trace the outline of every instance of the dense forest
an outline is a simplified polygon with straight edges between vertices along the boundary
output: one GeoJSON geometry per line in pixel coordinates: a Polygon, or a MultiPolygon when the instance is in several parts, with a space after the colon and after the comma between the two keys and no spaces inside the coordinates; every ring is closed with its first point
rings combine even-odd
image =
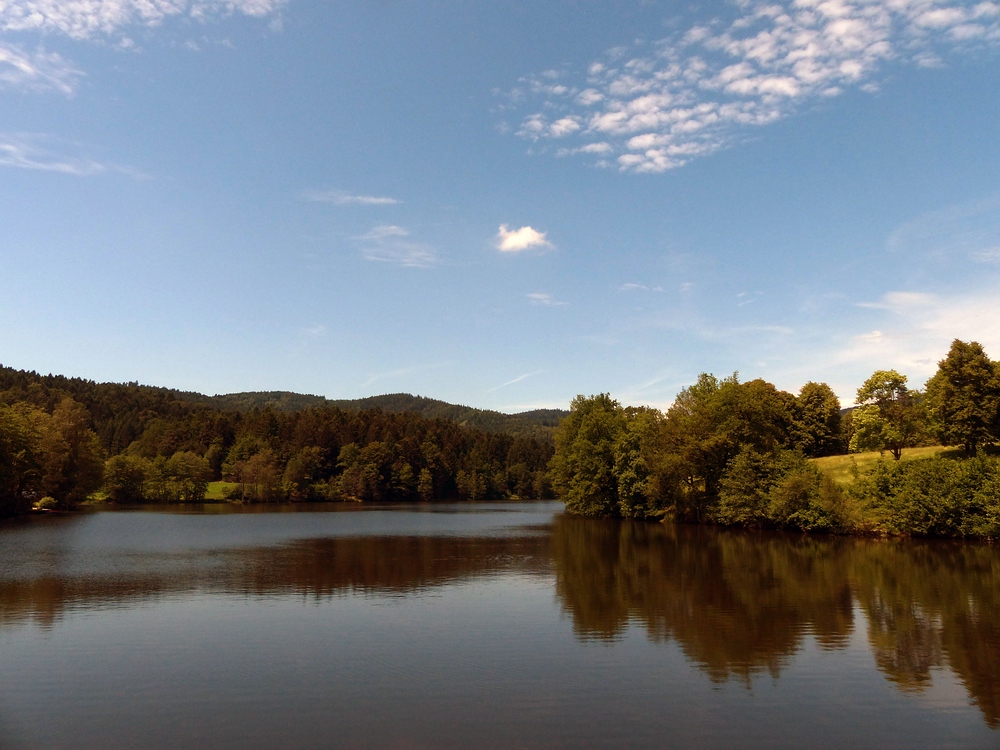
{"type": "MultiPolygon", "coordinates": [[[[210,480],[231,481],[231,499],[247,502],[335,500],[379,501],[441,498],[486,499],[510,497],[537,498],[550,496],[546,466],[552,454],[551,427],[545,425],[546,417],[496,424],[492,432],[446,419],[422,416],[417,409],[343,409],[321,400],[295,410],[253,402],[256,394],[210,397],[129,383],[109,384],[0,368],[0,515],[23,513],[34,505],[52,509],[71,508],[99,491],[111,502],[201,502],[210,480]]],[[[396,396],[403,407],[419,399],[396,396]]]]}
{"type": "Polygon", "coordinates": [[[878,370],[858,389],[855,408],[844,414],[830,386],[808,382],[796,396],[759,379],[741,383],[736,375],[721,379],[705,374],[679,394],[667,412],[623,406],[606,394],[574,399],[571,412],[558,428],[551,472],[554,488],[570,512],[582,515],[672,519],[756,528],[767,527],[843,533],[871,533],[1000,538],[1000,459],[991,454],[1000,438],[1000,364],[989,359],[980,345],[956,340],[923,391],[908,388],[907,378],[894,370],[878,370]],[[825,475],[808,459],[848,451],[882,451],[888,457],[868,473],[855,472],[854,480],[844,487],[825,475]],[[961,447],[949,457],[900,462],[905,448],[937,443],[961,447]]]}
{"type": "Polygon", "coordinates": [[[956,341],[922,391],[909,388],[907,378],[894,370],[877,370],[857,391],[855,406],[845,410],[828,384],[809,382],[795,395],[764,381],[702,375],[665,410],[623,406],[606,394],[575,398],[568,413],[555,410],[508,416],[399,393],[347,403],[282,392],[207,396],[129,383],[115,385],[0,368],[0,515],[11,515],[35,508],[68,509],[96,495],[115,503],[203,501],[209,481],[226,480],[230,500],[243,502],[541,498],[558,496],[574,514],[839,533],[863,533],[1000,538],[1000,459],[995,454],[1000,435],[1000,363],[990,360],[979,343],[956,341]],[[882,451],[887,459],[843,484],[835,481],[809,459],[863,451],[882,451]],[[959,446],[946,457],[900,462],[904,449],[935,444],[959,446]]]}

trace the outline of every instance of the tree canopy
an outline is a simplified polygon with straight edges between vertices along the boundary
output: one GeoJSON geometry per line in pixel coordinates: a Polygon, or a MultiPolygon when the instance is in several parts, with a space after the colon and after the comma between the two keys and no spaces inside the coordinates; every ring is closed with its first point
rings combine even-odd
{"type": "Polygon", "coordinates": [[[993,442],[1000,436],[1000,366],[988,358],[981,345],[975,341],[967,343],[956,339],[952,344],[946,357],[940,361],[937,373],[928,381],[926,389],[928,409],[933,431],[944,444],[961,444],[967,453],[975,456],[980,445],[993,442]]]}

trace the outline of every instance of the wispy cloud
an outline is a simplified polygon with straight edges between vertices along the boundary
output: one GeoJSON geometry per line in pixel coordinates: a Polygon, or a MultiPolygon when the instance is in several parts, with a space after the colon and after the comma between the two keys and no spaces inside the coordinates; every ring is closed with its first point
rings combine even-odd
{"type": "Polygon", "coordinates": [[[871,328],[861,330],[837,341],[827,341],[816,361],[822,361],[833,379],[841,377],[840,373],[854,371],[857,375],[856,382],[851,386],[837,390],[841,395],[849,398],[865,376],[876,369],[892,367],[910,376],[914,387],[921,387],[924,380],[934,373],[938,361],[944,357],[954,338],[979,341],[993,358],[1000,356],[1000,289],[986,288],[963,294],[936,294],[908,291],[889,292],[878,299],[858,306],[874,311],[868,321],[871,328]]]}
{"type": "Polygon", "coordinates": [[[970,4],[947,0],[747,0],[735,4],[730,19],[689,27],[685,31],[651,44],[640,43],[612,50],[589,66],[584,75],[548,71],[522,80],[523,85],[511,92],[508,108],[520,108],[521,102],[541,100],[541,107],[525,115],[516,134],[537,143],[573,141],[583,144],[558,147],[555,155],[590,154],[598,165],[638,172],[661,172],[682,166],[697,157],[711,154],[739,139],[748,127],[769,125],[788,116],[807,103],[839,95],[848,88],[877,89],[879,73],[889,61],[900,60],[922,65],[937,65],[943,56],[971,49],[1000,46],[1000,3],[991,0],[970,4]]]}
{"type": "Polygon", "coordinates": [[[996,247],[988,248],[971,253],[969,257],[978,262],[996,264],[1000,263],[1000,246],[996,247]]]}
{"type": "Polygon", "coordinates": [[[532,372],[526,373],[516,377],[502,384],[489,389],[485,392],[491,393],[523,381],[534,376],[546,372],[544,369],[532,372]]]}
{"type": "Polygon", "coordinates": [[[303,198],[309,201],[326,203],[341,206],[351,205],[374,206],[399,205],[401,201],[396,198],[375,196],[360,194],[351,194],[344,191],[334,190],[323,190],[321,191],[307,191],[303,194],[303,198]]]}
{"type": "Polygon", "coordinates": [[[131,167],[96,161],[86,156],[75,153],[81,150],[78,144],[63,141],[54,137],[40,134],[0,134],[0,166],[31,170],[47,171],[76,176],[86,176],[97,175],[111,172],[131,176],[138,179],[148,179],[147,175],[131,167]]]}
{"type": "Polygon", "coordinates": [[[368,260],[393,263],[409,267],[429,267],[439,262],[439,257],[434,248],[427,244],[409,240],[410,233],[407,229],[394,225],[381,225],[354,239],[360,245],[363,256],[368,260]]]}
{"type": "Polygon", "coordinates": [[[429,364],[408,366],[385,372],[373,375],[360,385],[361,388],[365,388],[377,382],[385,380],[392,380],[407,377],[418,373],[440,369],[452,366],[455,362],[447,361],[429,364]]]}
{"type": "Polygon", "coordinates": [[[319,323],[300,329],[299,334],[305,338],[320,338],[326,335],[327,329],[325,325],[319,323]]]}
{"type": "Polygon", "coordinates": [[[198,21],[205,21],[238,13],[246,16],[261,17],[273,14],[286,5],[287,0],[86,0],[79,2],[68,2],[64,0],[11,0],[0,4],[0,31],[60,33],[75,39],[88,39],[113,36],[130,26],[156,26],[171,18],[187,18],[198,21]]]}
{"type": "Polygon", "coordinates": [[[651,292],[655,292],[659,293],[664,291],[662,287],[656,286],[651,287],[646,285],[635,283],[625,283],[620,286],[618,291],[623,292],[638,291],[651,292]]]}
{"type": "Polygon", "coordinates": [[[912,258],[932,259],[937,260],[970,259],[976,262],[992,262],[1000,252],[1000,196],[994,195],[983,199],[947,207],[924,214],[895,229],[888,237],[886,248],[889,252],[912,258]]]}
{"type": "Polygon", "coordinates": [[[28,52],[15,45],[0,42],[0,88],[11,88],[42,92],[54,91],[68,96],[73,93],[80,78],[83,74],[58,54],[40,50],[28,52]]]}
{"type": "Polygon", "coordinates": [[[524,226],[515,230],[510,230],[507,224],[500,225],[496,241],[496,248],[502,252],[516,253],[534,248],[547,247],[553,247],[546,237],[546,233],[537,230],[530,226],[524,226]]]}
{"type": "Polygon", "coordinates": [[[531,304],[551,307],[564,306],[568,304],[568,303],[554,299],[552,295],[547,293],[536,292],[527,294],[526,297],[530,300],[531,304]]]}

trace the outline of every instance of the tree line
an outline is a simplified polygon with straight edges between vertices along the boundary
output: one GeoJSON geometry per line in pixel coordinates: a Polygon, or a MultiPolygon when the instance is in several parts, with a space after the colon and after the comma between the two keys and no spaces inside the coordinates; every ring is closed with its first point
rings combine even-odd
{"type": "Polygon", "coordinates": [[[956,340],[923,391],[908,388],[907,378],[893,369],[876,371],[857,391],[856,408],[842,414],[840,402],[828,384],[808,382],[797,395],[781,391],[768,382],[702,374],[695,384],[682,390],[668,411],[623,406],[606,394],[576,398],[556,433],[551,472],[553,486],[572,514],[616,517],[669,517],[682,521],[834,532],[861,532],[1000,537],[1000,461],[980,451],[1000,441],[1000,364],[989,359],[980,344],[956,340]],[[847,487],[839,486],[807,459],[842,453],[874,450],[890,454],[896,461],[880,465],[872,475],[860,475],[847,487]],[[940,443],[962,446],[964,462],[935,459],[898,463],[904,448],[940,443]]]}
{"type": "Polygon", "coordinates": [[[0,368],[0,516],[24,512],[36,504],[57,509],[73,507],[100,490],[111,503],[202,501],[209,481],[226,480],[234,484],[230,499],[251,502],[343,500],[380,501],[454,498],[477,500],[511,497],[530,499],[552,496],[546,468],[553,451],[552,442],[528,436],[489,432],[411,413],[388,413],[379,409],[348,411],[327,404],[290,413],[272,409],[230,410],[184,398],[183,393],[133,384],[103,384],[0,368]]]}

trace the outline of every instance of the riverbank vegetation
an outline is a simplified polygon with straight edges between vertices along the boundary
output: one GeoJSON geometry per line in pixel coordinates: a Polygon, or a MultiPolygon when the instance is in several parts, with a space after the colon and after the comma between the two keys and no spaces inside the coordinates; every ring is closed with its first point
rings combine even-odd
{"type": "Polygon", "coordinates": [[[857,407],[843,415],[836,394],[825,384],[807,383],[796,396],[759,379],[741,383],[736,375],[722,379],[706,374],[680,393],[668,411],[622,406],[606,394],[574,399],[571,412],[556,432],[556,450],[551,464],[554,489],[572,514],[612,517],[661,518],[753,528],[782,528],[821,532],[1000,538],[1000,458],[991,454],[1000,438],[1000,365],[990,360],[979,344],[956,341],[923,391],[909,389],[906,377],[893,370],[876,371],[857,391],[857,407]],[[824,457],[846,452],[876,451],[885,456],[868,467],[852,464],[847,482],[842,472],[824,473],[824,457]],[[960,450],[933,449],[935,457],[900,461],[905,450],[942,443],[961,446],[960,450]]]}
{"type": "Polygon", "coordinates": [[[213,496],[240,502],[454,499],[540,498],[552,496],[546,469],[553,450],[547,413],[536,416],[526,431],[524,421],[493,419],[497,432],[409,411],[391,412],[380,409],[346,409],[323,403],[293,411],[275,406],[219,405],[208,397],[131,384],[104,384],[0,368],[0,515],[16,515],[37,506],[67,510],[95,496],[112,503],[203,502],[211,485],[213,496]]]}

